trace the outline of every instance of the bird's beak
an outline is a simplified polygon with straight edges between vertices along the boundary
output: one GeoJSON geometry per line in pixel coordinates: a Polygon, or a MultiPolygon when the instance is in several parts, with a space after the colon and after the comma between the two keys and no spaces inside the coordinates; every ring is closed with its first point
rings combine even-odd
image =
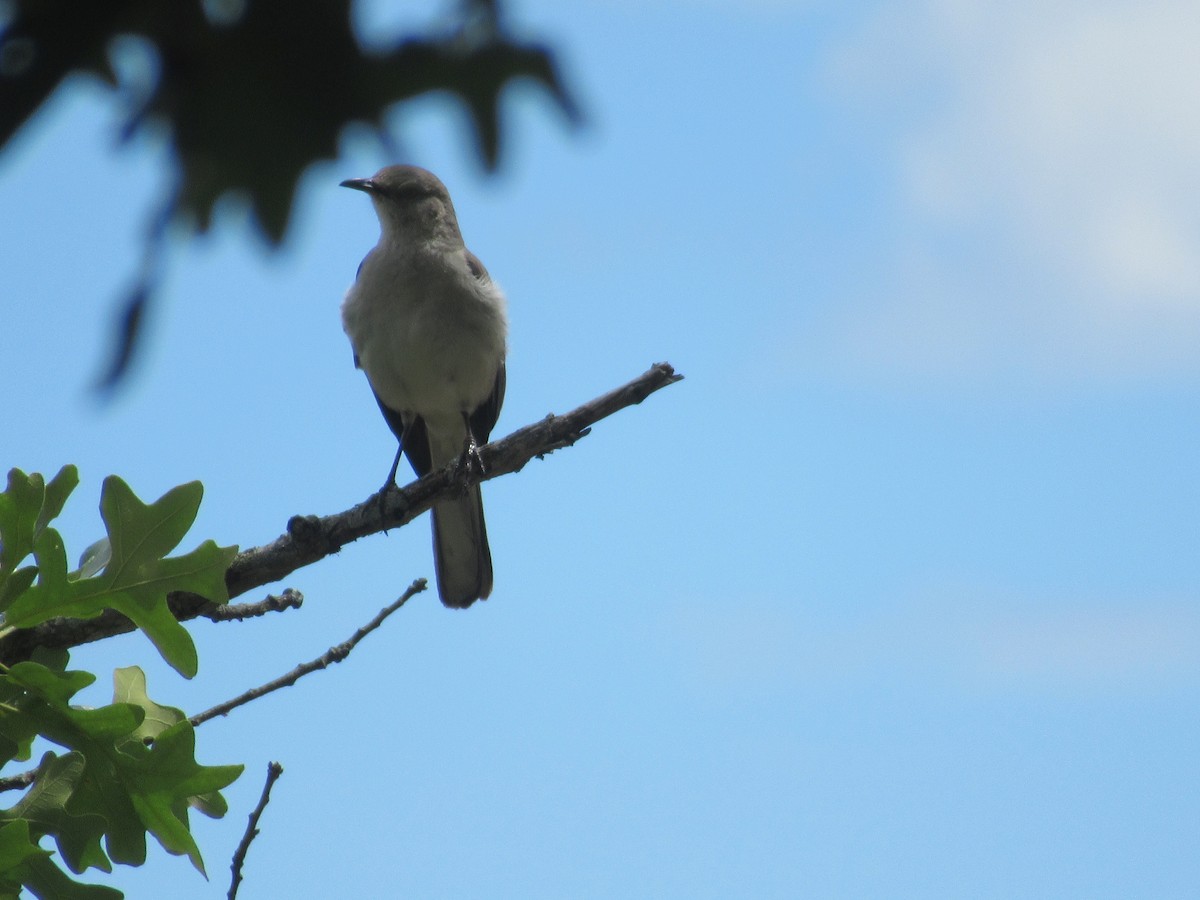
{"type": "Polygon", "coordinates": [[[369,193],[373,193],[376,189],[373,181],[368,178],[360,178],[356,179],[349,179],[341,182],[340,186],[362,191],[369,193]]]}

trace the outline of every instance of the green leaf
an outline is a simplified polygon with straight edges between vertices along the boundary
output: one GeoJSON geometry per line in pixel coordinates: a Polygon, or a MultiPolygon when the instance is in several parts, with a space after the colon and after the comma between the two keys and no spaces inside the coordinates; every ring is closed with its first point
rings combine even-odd
{"type": "Polygon", "coordinates": [[[187,823],[186,805],[191,798],[224,788],[241,775],[244,766],[201,766],[194,759],[195,739],[194,730],[188,721],[182,721],[160,734],[146,757],[138,761],[136,787],[130,794],[133,804],[145,826],[168,852],[177,855],[186,854],[200,872],[205,873],[204,865],[187,823]]]}
{"type": "Polygon", "coordinates": [[[28,590],[37,575],[37,569],[34,565],[17,570],[8,576],[0,575],[0,613],[4,610],[21,594],[28,590]]]}
{"type": "Polygon", "coordinates": [[[77,578],[90,578],[102,571],[111,559],[111,544],[106,536],[92,543],[81,554],[76,575],[77,578]]]}
{"type": "Polygon", "coordinates": [[[63,872],[48,858],[33,858],[26,863],[24,880],[31,893],[42,900],[123,900],[124,895],[118,890],[105,886],[80,883],[73,880],[63,872]]]}
{"type": "Polygon", "coordinates": [[[222,794],[214,791],[196,795],[190,798],[188,802],[190,806],[209,818],[216,819],[222,818],[228,811],[228,803],[222,794]]]}
{"type": "Polygon", "coordinates": [[[84,777],[72,796],[67,810],[76,815],[97,814],[105,820],[105,847],[109,856],[114,862],[134,866],[142,865],[146,859],[145,828],[133,805],[126,780],[131,759],[119,757],[115,748],[88,742],[85,752],[87,759],[84,777]]]}
{"type": "Polygon", "coordinates": [[[69,659],[69,651],[61,648],[50,648],[42,646],[36,646],[31,653],[31,660],[55,672],[65,672],[69,659]]]}
{"type": "Polygon", "coordinates": [[[31,839],[29,823],[18,819],[0,827],[0,878],[6,878],[10,872],[35,856],[49,856],[48,852],[38,847],[31,839]]]}
{"type": "Polygon", "coordinates": [[[28,821],[39,835],[51,834],[68,865],[76,874],[94,866],[110,873],[112,867],[100,844],[105,828],[105,821],[101,816],[89,813],[75,815],[67,811],[67,805],[85,770],[86,760],[82,754],[74,751],[61,757],[47,751],[39,765],[35,782],[24,798],[13,808],[0,814],[6,818],[15,817],[28,821]]]}
{"type": "Polygon", "coordinates": [[[0,708],[0,767],[14,760],[28,760],[31,756],[32,741],[39,731],[39,724],[36,718],[20,709],[7,704],[0,708]]]}
{"type": "Polygon", "coordinates": [[[76,670],[68,672],[55,671],[40,663],[29,661],[14,663],[0,678],[21,687],[51,704],[66,709],[72,696],[95,681],[95,676],[89,672],[76,670]]]}
{"type": "Polygon", "coordinates": [[[47,486],[39,473],[28,475],[15,467],[8,472],[8,487],[0,496],[0,581],[14,571],[17,565],[32,551],[36,538],[46,530],[49,522],[60,513],[68,496],[78,484],[78,475],[75,466],[64,466],[47,486]]]}
{"type": "Polygon", "coordinates": [[[29,660],[13,665],[0,680],[7,688],[14,685],[24,689],[26,695],[0,714],[0,727],[10,720],[27,729],[30,723],[20,720],[22,716],[33,719],[32,724],[40,734],[65,747],[80,747],[80,741],[96,741],[110,743],[131,733],[141,725],[145,713],[140,708],[127,704],[114,704],[96,709],[75,708],[68,703],[72,696],[95,680],[95,675],[83,671],[55,672],[29,660]]]}
{"type": "MultiPolygon", "coordinates": [[[[32,740],[39,732],[41,717],[35,712],[31,716],[30,707],[37,702],[23,684],[0,670],[0,767],[13,759],[28,760],[31,755],[32,740]]],[[[53,650],[43,647],[35,647],[30,660],[53,672],[63,673],[70,656],[66,650],[53,650]]]]}
{"type": "Polygon", "coordinates": [[[189,529],[197,514],[203,493],[203,485],[197,481],[174,487],[152,504],[144,504],[122,479],[111,475],[104,482],[100,505],[102,516],[108,527],[114,560],[121,560],[119,566],[127,565],[130,560],[144,557],[158,560],[175,548],[189,529]]]}
{"type": "Polygon", "coordinates": [[[84,771],[67,804],[67,811],[76,816],[95,815],[103,818],[106,845],[113,861],[137,865],[145,861],[145,830],[133,807],[126,782],[130,776],[128,770],[135,759],[118,751],[117,744],[141,725],[144,715],[142,709],[129,704],[117,704],[94,710],[71,707],[70,700],[79,690],[94,681],[94,676],[85,672],[57,672],[31,660],[14,665],[0,677],[0,688],[9,692],[14,686],[22,688],[22,695],[11,698],[0,712],[0,729],[12,742],[19,742],[30,732],[42,735],[53,742],[82,754],[85,761],[84,771]]]}
{"type": "Polygon", "coordinates": [[[187,718],[181,709],[160,705],[151,700],[148,695],[145,675],[138,666],[114,670],[114,703],[131,704],[144,710],[145,717],[141,725],[132,733],[131,738],[141,743],[147,738],[155,738],[168,728],[187,718]]]}
{"type": "Polygon", "coordinates": [[[42,595],[52,597],[65,597],[68,590],[67,558],[64,544],[56,529],[47,529],[35,541],[33,550],[38,572],[38,585],[14,603],[6,617],[6,624],[14,624],[11,609],[15,607],[19,611],[22,605],[29,602],[28,598],[42,595]]]}
{"type": "Polygon", "coordinates": [[[112,475],[104,481],[100,507],[107,531],[111,555],[101,575],[68,580],[62,543],[48,531],[38,543],[39,582],[15,600],[7,611],[6,624],[15,627],[29,627],[56,616],[91,618],[110,607],[124,614],[146,633],[165,660],[185,677],[193,677],[199,664],[191,637],[170,611],[166,601],[171,591],[188,591],[221,603],[228,598],[224,575],[238,548],[218,546],[210,540],[184,556],[162,558],[177,546],[193,522],[204,490],[198,481],[174,488],[153,504],[143,504],[122,480],[112,475]]]}
{"type": "Polygon", "coordinates": [[[73,465],[68,465],[61,468],[54,478],[45,487],[42,508],[38,516],[35,533],[39,533],[45,530],[49,522],[60,514],[68,497],[79,484],[78,469],[73,465]]]}
{"type": "Polygon", "coordinates": [[[66,711],[66,715],[72,724],[95,740],[108,742],[131,735],[143,722],[144,712],[136,706],[125,704],[113,704],[97,709],[73,709],[66,711]]]}
{"type": "Polygon", "coordinates": [[[39,571],[37,565],[15,570],[16,566],[32,552],[36,555],[39,541],[48,538],[58,539],[57,532],[47,527],[48,523],[59,514],[68,496],[79,482],[75,466],[64,466],[47,486],[40,474],[26,475],[18,469],[9,470],[7,490],[0,497],[0,611],[6,610],[17,598],[28,591],[39,571]]]}
{"type": "Polygon", "coordinates": [[[7,488],[0,496],[0,575],[8,575],[32,550],[38,519],[42,508],[45,487],[41,474],[26,475],[21,469],[14,468],[9,471],[7,488]]]}
{"type": "MultiPolygon", "coordinates": [[[[241,774],[243,766],[202,766],[195,761],[195,732],[180,710],[158,704],[148,698],[144,674],[134,667],[114,672],[115,703],[96,709],[80,708],[69,703],[79,691],[95,680],[91,673],[59,670],[28,660],[0,673],[0,735],[15,744],[33,732],[70,750],[60,758],[49,752],[43,757],[33,788],[15,808],[0,813],[0,824],[15,817],[33,824],[33,836],[52,835],[68,865],[77,873],[91,866],[109,870],[113,862],[140,866],[145,860],[147,830],[172,854],[186,855],[202,873],[204,865],[188,824],[189,805],[215,817],[228,810],[220,791],[241,774]],[[147,747],[142,738],[155,737],[152,745],[147,747]]],[[[44,896],[77,896],[69,892],[93,889],[76,884],[50,864],[36,861],[36,868],[18,867],[31,892],[50,891],[44,896]]],[[[21,883],[16,874],[0,872],[0,900],[6,884],[21,883]]],[[[46,662],[65,668],[65,654],[51,654],[46,662]]]]}

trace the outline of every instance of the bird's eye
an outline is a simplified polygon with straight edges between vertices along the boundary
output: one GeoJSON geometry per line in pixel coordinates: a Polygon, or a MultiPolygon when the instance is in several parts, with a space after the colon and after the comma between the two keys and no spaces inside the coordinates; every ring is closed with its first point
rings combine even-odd
{"type": "Polygon", "coordinates": [[[416,184],[403,184],[392,188],[388,191],[394,198],[401,199],[417,199],[429,195],[429,192],[416,184]]]}

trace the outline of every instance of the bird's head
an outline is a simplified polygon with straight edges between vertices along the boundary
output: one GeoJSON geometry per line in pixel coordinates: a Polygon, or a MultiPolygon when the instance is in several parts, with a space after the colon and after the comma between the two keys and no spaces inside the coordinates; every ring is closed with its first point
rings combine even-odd
{"type": "Polygon", "coordinates": [[[341,186],[362,191],[370,196],[385,234],[400,237],[418,237],[448,230],[459,237],[456,217],[448,190],[440,179],[426,169],[409,165],[393,165],[384,168],[369,178],[349,179],[341,182],[341,186]]]}

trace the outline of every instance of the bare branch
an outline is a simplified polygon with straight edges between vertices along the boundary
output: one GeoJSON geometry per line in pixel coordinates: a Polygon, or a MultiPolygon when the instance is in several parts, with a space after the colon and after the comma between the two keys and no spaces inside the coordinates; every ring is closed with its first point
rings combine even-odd
{"type": "MultiPolygon", "coordinates": [[[[405,487],[388,492],[381,503],[377,494],[343,512],[326,516],[294,516],[288,523],[287,533],[268,544],[241,552],[234,560],[225,576],[231,599],[253,589],[283,579],[296,570],[326,557],[359,538],[406,524],[430,508],[438,500],[462,490],[467,474],[462,467],[450,466],[431,473],[405,487]]],[[[653,393],[682,379],[668,363],[658,363],[635,379],[561,416],[552,414],[480,449],[486,480],[519,471],[531,460],[571,445],[589,433],[593,424],[627,407],[638,404],[653,393]]],[[[111,609],[91,620],[57,619],[0,638],[0,661],[11,663],[28,658],[35,646],[63,649],[133,630],[133,624],[111,609]]],[[[180,622],[211,613],[217,605],[194,594],[175,593],[168,598],[169,608],[180,622]]]]}
{"type": "Polygon", "coordinates": [[[359,642],[368,634],[379,627],[385,619],[406,603],[412,596],[425,590],[428,582],[422,578],[414,581],[396,601],[381,610],[370,622],[356,630],[348,640],[332,647],[319,657],[297,666],[286,674],[190,718],[190,722],[194,728],[213,718],[226,715],[234,709],[282,688],[295,684],[301,677],[344,660],[359,642]]]}
{"type": "Polygon", "coordinates": [[[259,833],[258,823],[269,800],[272,787],[283,772],[283,768],[279,762],[271,762],[268,766],[263,790],[258,803],[249,816],[247,828],[235,852],[231,862],[232,879],[230,889],[227,896],[229,900],[235,900],[242,878],[241,873],[250,844],[259,833]]]}
{"type": "Polygon", "coordinates": [[[0,792],[18,789],[22,789],[33,784],[36,779],[37,769],[32,769],[16,775],[0,778],[0,792]]]}
{"type": "Polygon", "coordinates": [[[269,595],[262,600],[255,603],[216,605],[204,613],[204,617],[216,622],[231,621],[239,621],[289,609],[297,609],[301,607],[304,599],[302,593],[291,588],[287,588],[279,595],[269,595]]]}

